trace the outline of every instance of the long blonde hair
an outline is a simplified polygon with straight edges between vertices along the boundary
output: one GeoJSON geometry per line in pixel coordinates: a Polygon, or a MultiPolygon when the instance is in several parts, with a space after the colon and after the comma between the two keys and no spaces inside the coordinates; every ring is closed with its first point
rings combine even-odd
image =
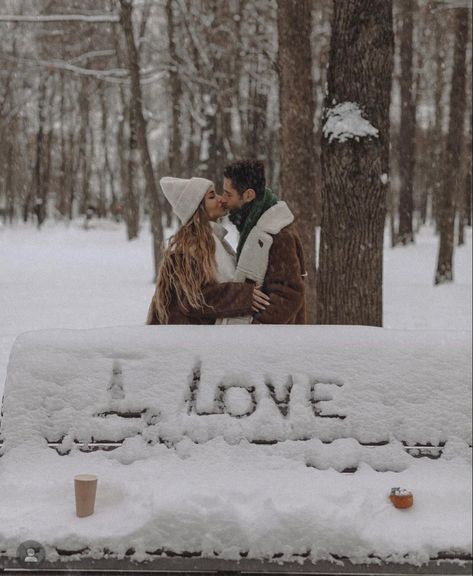
{"type": "Polygon", "coordinates": [[[182,226],[169,240],[168,245],[163,254],[162,262],[159,270],[154,300],[157,315],[161,324],[167,324],[169,316],[169,307],[174,296],[176,297],[180,306],[185,310],[202,308],[205,304],[205,300],[202,290],[204,285],[215,280],[216,273],[215,264],[215,242],[210,224],[202,202],[188,223],[182,226]]]}

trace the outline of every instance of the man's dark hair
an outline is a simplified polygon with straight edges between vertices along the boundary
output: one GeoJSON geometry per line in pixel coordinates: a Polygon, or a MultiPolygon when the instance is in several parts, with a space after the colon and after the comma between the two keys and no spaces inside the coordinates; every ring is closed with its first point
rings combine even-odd
{"type": "Polygon", "coordinates": [[[263,162],[256,160],[240,160],[227,165],[224,170],[224,177],[230,179],[235,189],[242,195],[244,191],[250,188],[255,190],[257,197],[263,195],[266,185],[265,174],[265,170],[263,162]]]}

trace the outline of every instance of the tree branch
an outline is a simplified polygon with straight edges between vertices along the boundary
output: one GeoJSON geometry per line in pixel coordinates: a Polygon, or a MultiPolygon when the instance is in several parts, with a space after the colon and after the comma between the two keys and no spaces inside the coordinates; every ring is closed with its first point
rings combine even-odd
{"type": "Polygon", "coordinates": [[[93,15],[75,14],[57,14],[55,15],[0,15],[0,22],[24,22],[28,23],[51,22],[72,22],[77,21],[93,23],[119,23],[119,16],[114,14],[93,15]]]}

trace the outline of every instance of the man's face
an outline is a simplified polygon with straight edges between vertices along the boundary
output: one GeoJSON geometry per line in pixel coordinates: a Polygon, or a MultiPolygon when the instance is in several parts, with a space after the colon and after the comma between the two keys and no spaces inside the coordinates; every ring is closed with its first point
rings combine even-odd
{"type": "Polygon", "coordinates": [[[222,198],[222,204],[226,210],[232,211],[236,210],[240,208],[245,204],[254,200],[256,194],[253,189],[247,189],[241,195],[238,191],[233,185],[231,179],[224,177],[224,192],[222,198]]]}

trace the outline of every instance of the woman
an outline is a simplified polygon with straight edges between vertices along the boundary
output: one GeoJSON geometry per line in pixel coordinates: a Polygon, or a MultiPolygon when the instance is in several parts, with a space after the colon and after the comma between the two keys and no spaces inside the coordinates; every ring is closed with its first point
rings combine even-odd
{"type": "Polygon", "coordinates": [[[226,214],[220,199],[216,194],[213,182],[203,178],[185,179],[166,177],[160,181],[163,192],[182,224],[179,230],[170,239],[159,270],[156,290],[148,312],[147,324],[214,324],[220,318],[247,316],[265,309],[269,304],[269,298],[252,284],[232,282],[235,271],[235,254],[224,238],[227,232],[217,221],[226,214]]]}

